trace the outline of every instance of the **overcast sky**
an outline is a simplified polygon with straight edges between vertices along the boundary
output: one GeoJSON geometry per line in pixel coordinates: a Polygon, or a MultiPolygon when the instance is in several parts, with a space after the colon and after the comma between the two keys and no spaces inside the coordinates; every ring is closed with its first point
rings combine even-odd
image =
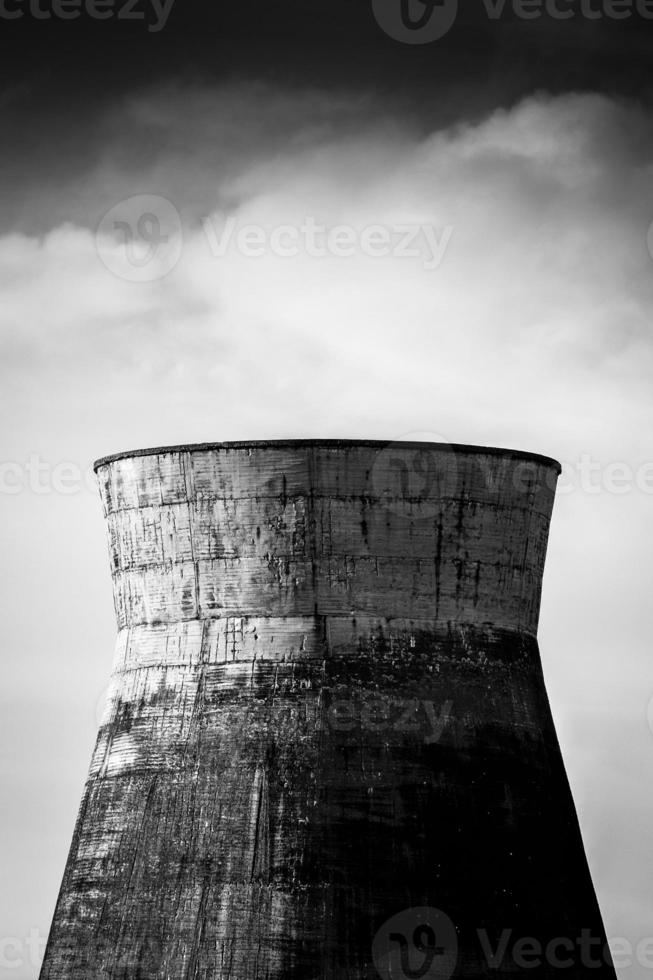
{"type": "MultiPolygon", "coordinates": [[[[6,673],[1,704],[3,811],[0,976],[31,980],[39,973],[28,936],[47,935],[97,727],[115,634],[104,526],[97,495],[85,475],[93,459],[118,450],[185,442],[285,437],[419,438],[507,447],[550,454],[565,464],[552,524],[539,638],[547,684],[608,935],[636,942],[652,934],[650,863],[653,846],[653,681],[650,646],[653,421],[653,131],[646,63],[653,41],[653,20],[596,18],[490,19],[482,3],[460,15],[446,36],[430,44],[404,44],[381,30],[369,1],[255,2],[235,9],[178,0],[162,29],[150,32],[145,22],[37,20],[25,4],[23,17],[0,22],[2,157],[0,172],[0,395],[2,402],[2,646],[6,673]],[[125,228],[136,237],[125,253],[125,228]]],[[[620,977],[641,980],[653,970],[636,963],[620,977]]]]}

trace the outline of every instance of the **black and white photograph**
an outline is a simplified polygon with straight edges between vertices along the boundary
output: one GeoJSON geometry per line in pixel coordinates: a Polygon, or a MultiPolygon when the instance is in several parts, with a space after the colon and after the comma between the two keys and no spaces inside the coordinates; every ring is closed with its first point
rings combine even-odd
{"type": "Polygon", "coordinates": [[[653,353],[653,0],[6,0],[0,0],[0,473],[2,618],[0,980],[653,980],[653,353]]]}

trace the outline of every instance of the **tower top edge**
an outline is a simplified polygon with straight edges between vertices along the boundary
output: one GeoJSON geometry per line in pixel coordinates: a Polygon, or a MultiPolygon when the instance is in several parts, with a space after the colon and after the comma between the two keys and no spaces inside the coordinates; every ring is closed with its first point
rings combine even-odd
{"type": "Polygon", "coordinates": [[[324,448],[346,450],[360,448],[379,450],[392,445],[407,449],[427,449],[431,451],[464,455],[471,454],[490,455],[522,461],[530,461],[553,468],[559,476],[561,472],[561,464],[554,458],[533,452],[487,446],[423,441],[316,438],[298,438],[294,439],[251,440],[192,443],[138,449],[123,451],[101,457],[94,462],[93,468],[96,472],[101,467],[121,460],[146,456],[228,450],[279,449],[279,450],[324,448]]]}

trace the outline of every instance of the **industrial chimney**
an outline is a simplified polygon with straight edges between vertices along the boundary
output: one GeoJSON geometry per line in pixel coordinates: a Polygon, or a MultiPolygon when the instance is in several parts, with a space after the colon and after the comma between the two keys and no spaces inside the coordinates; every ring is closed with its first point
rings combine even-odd
{"type": "Polygon", "coordinates": [[[118,637],[114,670],[44,960],[41,980],[410,980],[515,976],[615,979],[546,694],[536,638],[543,570],[558,463],[526,453],[454,445],[313,440],[184,446],[121,454],[95,464],[108,525],[118,637]]]}

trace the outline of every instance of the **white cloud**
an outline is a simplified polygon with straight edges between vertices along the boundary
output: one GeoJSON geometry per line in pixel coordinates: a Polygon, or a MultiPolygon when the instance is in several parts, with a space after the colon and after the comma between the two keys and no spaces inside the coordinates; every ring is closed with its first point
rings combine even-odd
{"type": "MultiPolygon", "coordinates": [[[[214,94],[215,112],[208,92],[142,98],[131,106],[126,118],[154,130],[160,144],[153,166],[134,173],[132,161],[117,182],[126,193],[163,193],[186,215],[210,215],[218,228],[217,203],[237,200],[230,212],[241,225],[301,225],[308,214],[329,227],[345,222],[359,232],[368,225],[424,224],[455,229],[439,269],[424,269],[424,258],[313,257],[244,256],[232,245],[222,259],[214,256],[197,218],[185,221],[183,259],[165,279],[151,283],[128,283],[110,274],[97,259],[92,232],[66,223],[38,240],[13,236],[0,241],[0,277],[4,300],[0,323],[5,344],[18,345],[24,357],[62,343],[70,353],[70,369],[90,368],[99,356],[105,372],[135,349],[144,378],[155,363],[174,377],[181,363],[201,381],[226,368],[224,356],[266,364],[266,374],[287,373],[290,348],[299,383],[315,357],[338,357],[343,381],[355,382],[361,404],[382,401],[379,428],[438,418],[453,429],[478,430],[478,417],[467,408],[472,391],[486,403],[494,438],[535,438],[541,449],[550,430],[550,451],[566,449],[565,429],[585,427],[588,398],[595,412],[622,396],[624,375],[628,375],[640,411],[650,409],[645,386],[651,366],[649,319],[653,277],[640,208],[651,164],[627,149],[615,160],[608,141],[625,114],[622,138],[641,147],[643,119],[600,96],[533,97],[509,111],[417,141],[409,133],[400,141],[384,122],[359,134],[337,131],[334,120],[343,105],[271,92],[268,103],[248,88],[214,94]],[[204,176],[178,200],[172,191],[184,181],[186,166],[204,176]],[[505,393],[506,384],[527,409],[516,427],[505,393]],[[220,164],[221,138],[239,133],[229,166],[220,164]],[[631,196],[624,207],[603,206],[626,186],[631,196]],[[291,134],[286,146],[269,134],[278,115],[280,129],[291,134]],[[195,135],[214,171],[200,161],[189,136],[195,135]],[[383,379],[391,367],[396,383],[388,389],[383,379]],[[411,405],[407,412],[405,386],[410,385],[411,405]],[[329,119],[321,128],[314,117],[329,119]]],[[[267,422],[291,425],[296,405],[277,404],[267,422]]],[[[86,195],[101,197],[100,173],[86,183],[86,195]]],[[[355,425],[350,398],[343,419],[355,425]]],[[[318,373],[313,384],[329,383],[328,374],[318,373]]],[[[119,160],[120,144],[108,153],[119,160]]],[[[320,415],[305,420],[320,426],[320,415]]]]}

